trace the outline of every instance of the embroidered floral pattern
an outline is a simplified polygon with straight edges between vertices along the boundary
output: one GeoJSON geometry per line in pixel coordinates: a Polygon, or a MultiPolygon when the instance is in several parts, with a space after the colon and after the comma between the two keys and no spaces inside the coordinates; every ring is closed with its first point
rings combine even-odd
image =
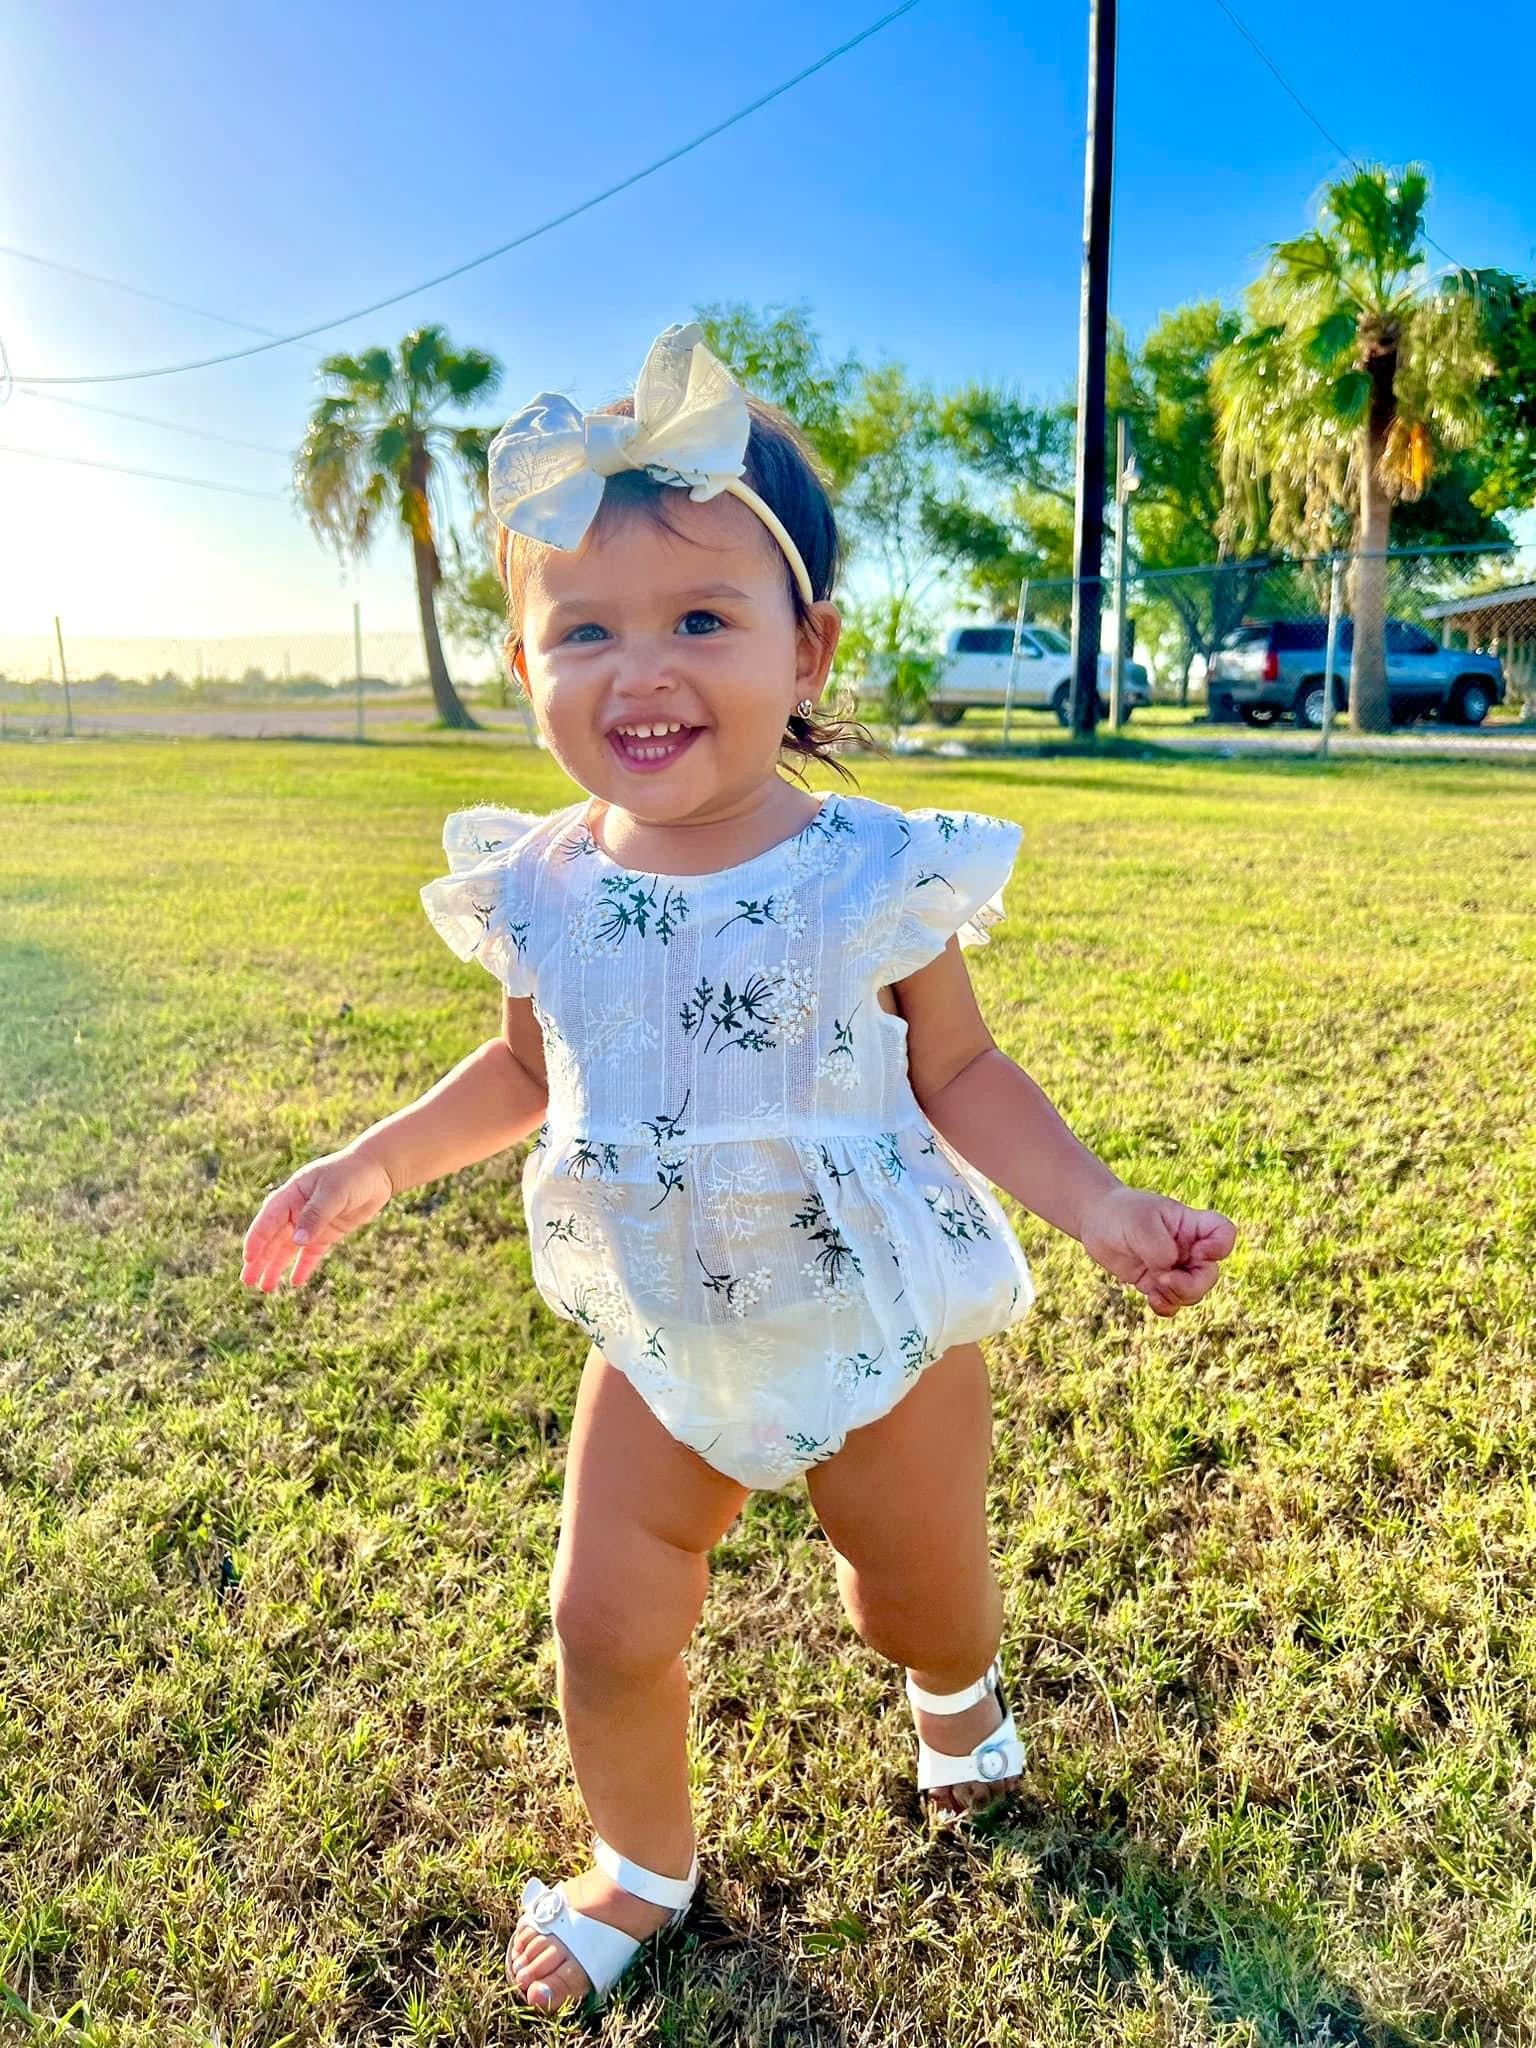
{"type": "Polygon", "coordinates": [[[918,1328],[908,1328],[900,1340],[904,1375],[914,1376],[926,1366],[936,1362],[938,1354],[932,1347],[925,1332],[918,1328]]]}
{"type": "Polygon", "coordinates": [[[966,1330],[1007,1328],[1033,1296],[1022,1254],[992,1194],[922,1113],[910,1089],[904,1024],[877,1007],[878,991],[916,969],[955,931],[968,945],[994,921],[1019,834],[1008,821],[959,810],[901,812],[867,798],[833,795],[796,837],[720,876],[670,877],[618,868],[572,806],[549,820],[486,806],[444,831],[453,874],[423,891],[430,917],[461,958],[477,957],[532,1004],[542,1037],[549,1106],[526,1151],[522,1178],[535,1282],[552,1311],[576,1323],[640,1389],[669,1430],[748,1485],[778,1484],[832,1455],[851,1421],[883,1412],[951,1342],[952,1318],[964,1314],[966,1330]]]}
{"type": "Polygon", "coordinates": [[[733,1276],[728,1271],[713,1273],[696,1249],[695,1254],[704,1276],[703,1283],[706,1289],[724,1302],[731,1315],[739,1319],[745,1317],[747,1311],[766,1295],[772,1285],[772,1273],[765,1267],[758,1267],[743,1275],[733,1276]]]}
{"type": "Polygon", "coordinates": [[[578,956],[586,960],[616,953],[632,931],[642,939],[654,937],[665,947],[692,913],[687,894],[674,886],[662,886],[659,877],[646,878],[626,871],[601,877],[597,889],[588,897],[571,937],[578,956]]]}
{"type": "Polygon", "coordinates": [[[591,1173],[614,1175],[618,1170],[618,1147],[607,1141],[595,1143],[582,1136],[574,1141],[562,1170],[568,1176],[582,1178],[591,1173]]]}
{"type": "Polygon", "coordinates": [[[892,1184],[900,1182],[907,1169],[900,1152],[898,1136],[894,1131],[881,1132],[875,1143],[876,1158],[880,1169],[892,1184]]]}
{"type": "Polygon", "coordinates": [[[810,1241],[818,1247],[814,1257],[802,1263],[802,1271],[812,1279],[818,1296],[831,1300],[845,1299],[855,1281],[863,1275],[862,1264],[836,1224],[830,1218],[820,1195],[812,1190],[791,1220],[792,1227],[806,1232],[810,1241]]]}
{"type": "Polygon", "coordinates": [[[775,925],[791,936],[802,936],[806,928],[805,916],[792,892],[776,891],[761,899],[737,899],[738,909],[715,929],[717,937],[736,923],[743,920],[754,926],[775,925]]]}
{"type": "Polygon", "coordinates": [[[954,1253],[965,1253],[974,1243],[987,1241],[991,1236],[985,1209],[969,1187],[960,1186],[924,1187],[923,1198],[938,1223],[947,1247],[954,1253]]]}
{"type": "Polygon", "coordinates": [[[824,1053],[817,1069],[818,1076],[842,1090],[851,1090],[857,1086],[859,1074],[853,1043],[853,1017],[860,1005],[856,1003],[847,1020],[833,1019],[833,1042],[824,1053]]]}
{"type": "Polygon", "coordinates": [[[882,1346],[872,1354],[862,1350],[848,1354],[828,1353],[827,1366],[832,1378],[842,1392],[851,1396],[865,1381],[879,1376],[884,1350],[882,1346]]]}
{"type": "Polygon", "coordinates": [[[662,1188],[662,1193],[650,1206],[654,1211],[671,1194],[682,1191],[686,1185],[684,1172],[686,1149],[681,1143],[687,1131],[681,1120],[687,1106],[690,1089],[675,1114],[660,1113],[653,1119],[642,1120],[640,1128],[648,1133],[656,1155],[656,1177],[662,1188]]]}

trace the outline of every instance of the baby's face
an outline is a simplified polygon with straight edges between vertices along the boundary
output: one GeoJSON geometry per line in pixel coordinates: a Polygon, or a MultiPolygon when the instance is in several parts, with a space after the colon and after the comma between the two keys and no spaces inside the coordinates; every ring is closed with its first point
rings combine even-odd
{"type": "Polygon", "coordinates": [[[644,821],[662,823],[727,815],[773,772],[788,717],[802,696],[819,697],[836,640],[837,614],[831,605],[815,606],[811,633],[798,630],[783,555],[756,515],[728,494],[698,505],[679,489],[666,502],[673,531],[637,510],[626,513],[576,551],[544,550],[529,567],[521,632],[529,694],[550,751],[579,786],[644,821]],[[682,727],[651,738],[625,737],[624,727],[682,727]]]}

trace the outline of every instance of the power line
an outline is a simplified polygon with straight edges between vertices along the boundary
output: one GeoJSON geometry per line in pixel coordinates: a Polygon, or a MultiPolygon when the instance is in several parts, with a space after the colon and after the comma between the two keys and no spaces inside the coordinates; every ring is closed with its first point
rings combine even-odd
{"type": "Polygon", "coordinates": [[[201,488],[268,501],[284,502],[284,493],[250,489],[209,480],[157,472],[83,458],[0,443],[0,453],[91,468],[131,476],[201,488]]]}
{"type": "Polygon", "coordinates": [[[637,171],[505,243],[433,277],[344,314],[242,350],[155,369],[70,376],[16,375],[18,385],[78,385],[139,381],[191,372],[249,358],[363,318],[449,281],[529,243],[617,196],[712,140],[862,44],[918,5],[920,0],[904,0],[902,4],[781,83],[706,130],[637,171]]]}
{"type": "Polygon", "coordinates": [[[280,448],[270,444],[257,444],[204,429],[111,408],[50,392],[30,390],[19,384],[14,387],[21,395],[37,400],[175,432],[236,448],[289,459],[294,451],[290,448],[280,448]]]}
{"type": "MultiPolygon", "coordinates": [[[[1214,0],[1216,4],[1248,43],[1303,114],[1337,153],[1359,173],[1364,173],[1365,167],[1355,155],[1335,137],[1297,90],[1231,6],[1227,0],[1214,0]]],[[[1458,270],[1462,268],[1444,247],[1425,230],[1422,238],[1458,270]]]]}
{"type": "Polygon", "coordinates": [[[0,243],[0,253],[41,267],[84,280],[228,326],[268,337],[278,344],[284,339],[273,329],[214,312],[208,309],[41,255],[10,244],[0,243]]]}

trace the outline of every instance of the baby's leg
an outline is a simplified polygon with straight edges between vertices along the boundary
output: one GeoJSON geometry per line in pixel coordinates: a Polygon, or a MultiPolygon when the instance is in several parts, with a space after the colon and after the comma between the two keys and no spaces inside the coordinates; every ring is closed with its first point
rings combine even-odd
{"type": "MultiPolygon", "coordinates": [[[[985,1505],[992,1425],[991,1389],[980,1347],[971,1342],[953,1347],[926,1369],[886,1416],[849,1434],[838,1453],[806,1473],[812,1505],[833,1547],[839,1592],[855,1629],[870,1647],[907,1668],[921,1688],[941,1694],[957,1691],[982,1676],[997,1651],[1002,1631],[1002,1602],[991,1560],[985,1505]]],[[[995,1696],[959,1714],[916,1713],[922,1738],[943,1754],[964,1755],[1002,1723],[995,1696]]],[[[940,1812],[992,1802],[1002,1786],[979,1782],[932,1791],[928,1798],[940,1812]]]]}
{"type": "MultiPolygon", "coordinates": [[[[681,1654],[695,1627],[708,1584],[707,1553],[731,1525],[748,1492],[669,1435],[629,1381],[592,1349],[577,1396],[552,1591],[560,1707],[577,1782],[595,1830],[621,1855],[665,1876],[686,1878],[694,1847],[687,1783],[688,1682],[681,1654]]],[[[550,2008],[585,1994],[589,1980],[560,1943],[523,1923],[513,1937],[507,1967],[531,2003],[550,2008]]],[[[663,1924],[667,1912],[624,1892],[598,1868],[561,1884],[571,1906],[642,1938],[663,1924]]]]}

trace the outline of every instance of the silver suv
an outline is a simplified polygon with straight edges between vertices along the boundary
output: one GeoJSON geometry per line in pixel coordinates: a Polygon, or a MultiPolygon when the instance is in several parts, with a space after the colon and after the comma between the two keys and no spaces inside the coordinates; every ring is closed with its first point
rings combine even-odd
{"type": "MultiPolygon", "coordinates": [[[[1249,724],[1267,724],[1289,715],[1300,725],[1319,730],[1323,721],[1327,619],[1305,617],[1239,626],[1226,636],[1207,667],[1207,700],[1214,717],[1233,710],[1249,724]]],[[[1443,648],[1426,630],[1404,620],[1386,621],[1387,677],[1393,720],[1403,722],[1433,714],[1467,725],[1480,725],[1493,705],[1504,702],[1506,687],[1501,662],[1495,657],[1443,648]]],[[[1347,711],[1353,621],[1340,619],[1333,681],[1336,712],[1347,711]]]]}

